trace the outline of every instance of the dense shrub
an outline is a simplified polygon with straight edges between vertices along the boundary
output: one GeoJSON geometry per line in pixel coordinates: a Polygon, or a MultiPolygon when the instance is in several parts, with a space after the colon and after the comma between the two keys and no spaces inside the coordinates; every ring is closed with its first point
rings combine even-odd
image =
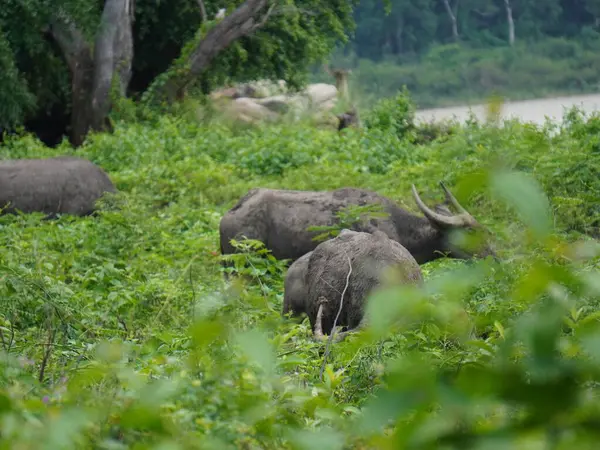
{"type": "MultiPolygon", "coordinates": [[[[415,143],[415,134],[399,132],[412,107],[402,96],[379,105],[369,128],[341,133],[285,124],[240,131],[216,124],[200,125],[164,115],[146,123],[117,123],[114,134],[95,134],[77,153],[105,167],[121,191],[114,205],[106,204],[99,216],[41,221],[41,214],[0,217],[0,448],[136,448],[173,449],[220,448],[449,448],[527,445],[571,449],[575,443],[589,449],[597,440],[600,325],[598,319],[600,248],[588,235],[597,233],[600,156],[596,136],[600,119],[572,111],[562,125],[540,127],[507,121],[501,129],[491,124],[450,125],[452,132],[425,145],[415,143]],[[217,232],[221,214],[252,187],[265,186],[292,189],[328,189],[352,185],[376,190],[417,212],[409,190],[413,182],[430,202],[443,198],[437,182],[445,181],[469,211],[491,230],[503,262],[440,260],[421,266],[428,284],[424,290],[384,289],[370,298],[368,331],[335,346],[325,362],[322,344],[312,341],[307,320],[299,324],[280,318],[284,270],[258,243],[245,243],[245,252],[236,256],[235,270],[245,276],[226,284],[222,276],[217,232]],[[385,124],[385,115],[393,111],[398,115],[385,124]]],[[[13,136],[0,147],[1,158],[44,156],[72,152],[65,144],[51,151],[29,136],[13,136]]]]}
{"type": "Polygon", "coordinates": [[[394,97],[386,98],[378,101],[369,111],[365,121],[366,128],[388,131],[402,137],[414,128],[414,122],[415,110],[414,105],[405,86],[394,97]]]}

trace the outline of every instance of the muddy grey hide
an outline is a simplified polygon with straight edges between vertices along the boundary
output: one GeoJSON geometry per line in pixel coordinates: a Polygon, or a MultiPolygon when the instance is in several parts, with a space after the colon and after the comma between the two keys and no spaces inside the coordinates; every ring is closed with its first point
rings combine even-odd
{"type": "MultiPolygon", "coordinates": [[[[394,270],[394,282],[401,284],[423,285],[423,278],[420,266],[407,249],[398,243],[389,239],[382,231],[376,231],[372,234],[347,230],[343,230],[337,237],[324,242],[317,246],[315,250],[301,257],[292,264],[287,272],[284,284],[284,297],[282,313],[298,317],[305,313],[308,315],[315,337],[322,338],[323,334],[330,334],[340,306],[340,301],[345,288],[342,309],[336,325],[351,331],[362,325],[366,299],[381,283],[382,276],[387,269],[394,270]]],[[[338,336],[338,340],[344,338],[345,332],[338,336]]]]}
{"type": "Polygon", "coordinates": [[[333,226],[337,221],[335,214],[343,208],[355,205],[381,204],[388,216],[354,224],[351,230],[368,232],[381,231],[404,246],[420,264],[445,256],[463,259],[495,255],[485,240],[475,251],[468,252],[452,244],[450,237],[453,230],[461,229],[469,232],[480,227],[479,223],[462,207],[446,187],[440,183],[445,194],[447,203],[459,212],[454,216],[445,205],[437,205],[432,209],[424,204],[413,185],[412,190],[413,197],[424,217],[415,215],[399,207],[389,199],[375,192],[354,188],[344,188],[324,192],[281,190],[258,188],[252,189],[230,210],[224,215],[220,223],[220,245],[222,254],[235,253],[229,240],[245,237],[262,241],[276,259],[290,259],[294,261],[314,249],[320,243],[312,239],[320,233],[306,230],[311,226],[333,226]]]}
{"type": "Polygon", "coordinates": [[[4,208],[2,213],[13,213],[18,210],[24,213],[41,212],[46,213],[48,218],[54,217],[58,214],[68,214],[81,216],[90,214],[95,211],[95,202],[106,192],[116,192],[115,188],[108,176],[103,170],[88,160],[74,157],[64,156],[46,159],[25,159],[0,161],[0,208],[4,208]]]}

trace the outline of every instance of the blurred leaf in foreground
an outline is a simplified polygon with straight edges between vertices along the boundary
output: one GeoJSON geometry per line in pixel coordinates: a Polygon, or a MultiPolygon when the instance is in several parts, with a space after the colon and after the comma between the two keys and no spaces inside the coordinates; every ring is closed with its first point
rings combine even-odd
{"type": "Polygon", "coordinates": [[[540,238],[544,237],[552,230],[552,224],[548,199],[537,181],[529,175],[522,172],[497,172],[491,174],[490,183],[491,190],[509,205],[513,207],[523,222],[540,238]]]}

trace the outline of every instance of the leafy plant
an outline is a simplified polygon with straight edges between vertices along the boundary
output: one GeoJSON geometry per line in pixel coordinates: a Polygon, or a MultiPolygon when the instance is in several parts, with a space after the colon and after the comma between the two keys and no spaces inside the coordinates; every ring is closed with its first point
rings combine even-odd
{"type": "Polygon", "coordinates": [[[364,120],[366,127],[390,132],[395,134],[400,137],[405,137],[408,132],[413,130],[414,125],[415,108],[406,86],[403,86],[401,90],[393,97],[381,99],[372,107],[364,120]]]}
{"type": "Polygon", "coordinates": [[[259,283],[265,295],[281,288],[281,280],[287,265],[287,260],[277,260],[265,246],[265,244],[258,240],[245,238],[241,240],[232,239],[230,243],[236,249],[236,253],[221,255],[221,260],[227,263],[233,263],[226,268],[225,267],[224,272],[249,277],[259,283]]]}
{"type": "MultiPolygon", "coordinates": [[[[507,120],[502,127],[475,121],[453,126],[446,137],[418,144],[387,129],[369,129],[341,134],[295,124],[234,130],[220,123],[199,123],[188,115],[144,114],[127,104],[112,134],[97,133],[76,153],[106,168],[120,192],[102,203],[97,217],[65,217],[42,222],[43,214],[0,215],[0,448],[135,448],[146,449],[263,448],[267,449],[338,448],[449,448],[482,447],[593,448],[598,438],[598,352],[600,289],[600,246],[597,240],[597,171],[600,161],[593,136],[599,119],[573,109],[563,123],[537,126],[507,120]],[[261,241],[242,239],[233,241],[237,254],[219,255],[219,222],[224,212],[253,187],[324,190],[351,185],[376,190],[419,215],[409,188],[414,182],[424,198],[440,197],[439,180],[448,184],[462,205],[487,229],[502,261],[440,259],[420,266],[426,282],[421,289],[384,285],[370,296],[366,308],[368,328],[331,347],[321,379],[325,345],[313,339],[308,320],[286,320],[280,314],[286,262],[276,260],[261,241]]],[[[38,157],[73,153],[66,143],[53,150],[26,134],[8,136],[0,147],[2,158],[38,157]]],[[[323,238],[361,221],[384,217],[381,208],[366,205],[338,211],[336,225],[317,229],[323,238]]]]}
{"type": "Polygon", "coordinates": [[[342,208],[334,214],[337,219],[336,224],[329,226],[311,226],[306,231],[324,231],[311,239],[315,241],[324,241],[339,234],[342,229],[353,229],[356,224],[364,224],[368,221],[375,218],[385,218],[390,215],[384,211],[382,204],[376,204],[372,205],[352,205],[342,208]]]}

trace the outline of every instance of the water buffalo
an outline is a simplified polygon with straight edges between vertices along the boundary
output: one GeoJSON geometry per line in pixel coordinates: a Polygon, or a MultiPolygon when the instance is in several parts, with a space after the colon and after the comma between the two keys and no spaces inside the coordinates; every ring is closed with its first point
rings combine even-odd
{"type": "Polygon", "coordinates": [[[444,205],[437,205],[433,210],[424,204],[413,185],[412,192],[417,205],[425,217],[417,216],[399,207],[389,199],[372,191],[354,188],[343,188],[332,191],[318,192],[256,188],[249,191],[237,204],[224,215],[220,223],[220,245],[222,255],[236,252],[229,240],[245,237],[262,241],[275,258],[295,260],[315,249],[319,242],[312,239],[319,233],[306,230],[311,226],[331,226],[338,222],[336,212],[351,205],[361,205],[380,204],[388,214],[386,218],[373,218],[366,223],[356,223],[350,228],[356,231],[372,232],[378,230],[384,232],[389,238],[402,244],[420,264],[439,258],[445,255],[453,258],[466,259],[495,255],[484,239],[474,250],[462,249],[452,243],[450,235],[453,230],[460,229],[468,231],[480,228],[479,224],[458,202],[446,187],[440,183],[446,195],[447,202],[459,211],[455,216],[444,205]]]}
{"type": "MultiPolygon", "coordinates": [[[[312,251],[307,253],[292,263],[288,269],[284,281],[284,298],[283,302],[282,315],[290,313],[296,318],[307,312],[306,303],[307,296],[306,283],[306,277],[310,258],[313,252],[312,251]]],[[[340,234],[347,233],[344,229],[340,234]]]]}
{"type": "Polygon", "coordinates": [[[381,276],[386,269],[395,269],[398,277],[395,281],[404,284],[422,285],[423,279],[420,266],[407,249],[380,231],[369,233],[343,230],[337,237],[321,243],[311,252],[295,261],[290,267],[286,276],[282,314],[292,313],[294,317],[304,313],[308,315],[315,337],[320,338],[331,331],[340,306],[340,302],[343,293],[343,305],[336,325],[352,330],[362,325],[366,297],[381,283],[381,276]]]}
{"type": "Polygon", "coordinates": [[[355,108],[350,110],[336,116],[338,120],[338,131],[354,126],[360,126],[360,120],[358,112],[355,108]]]}
{"type": "Polygon", "coordinates": [[[4,213],[13,213],[18,210],[24,213],[41,212],[46,213],[48,218],[53,217],[57,214],[87,215],[92,213],[95,209],[95,202],[106,192],[116,192],[115,187],[105,172],[100,168],[88,160],[67,156],[45,159],[25,159],[0,161],[0,205],[4,213]]]}

